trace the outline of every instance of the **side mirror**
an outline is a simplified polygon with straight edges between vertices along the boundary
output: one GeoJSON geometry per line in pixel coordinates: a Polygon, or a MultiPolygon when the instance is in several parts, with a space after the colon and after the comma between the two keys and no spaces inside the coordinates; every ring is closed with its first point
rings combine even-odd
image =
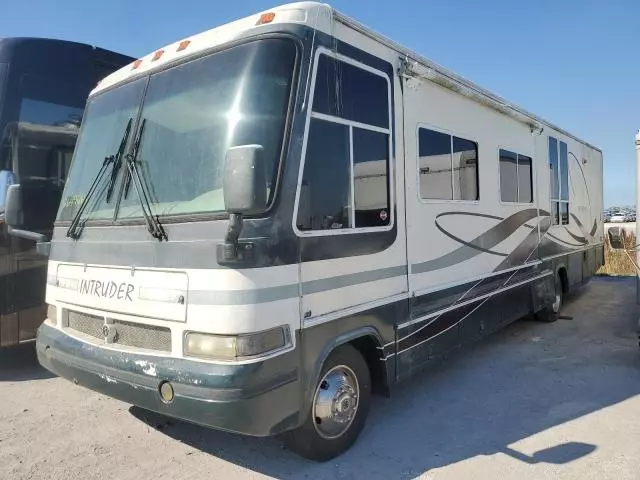
{"type": "Polygon", "coordinates": [[[7,189],[5,204],[5,221],[9,228],[17,228],[22,227],[24,221],[24,217],[22,201],[22,195],[21,186],[18,184],[12,184],[7,189]]]}
{"type": "MultiPolygon", "coordinates": [[[[38,244],[46,242],[47,238],[45,235],[39,233],[21,229],[24,223],[24,214],[23,207],[22,192],[20,184],[12,184],[7,190],[5,206],[5,222],[7,225],[9,235],[15,237],[33,241],[38,244]]],[[[37,250],[40,254],[46,252],[46,247],[44,250],[42,246],[37,246],[37,250]]]]}
{"type": "Polygon", "coordinates": [[[242,243],[238,242],[243,226],[243,215],[258,212],[264,209],[267,204],[267,183],[266,168],[262,157],[263,147],[259,145],[245,145],[231,148],[227,151],[222,179],[225,210],[230,214],[228,227],[224,243],[217,246],[217,260],[220,265],[248,265],[255,259],[254,244],[246,242],[242,243]]]}
{"type": "Polygon", "coordinates": [[[6,170],[0,170],[0,211],[4,211],[5,204],[9,186],[15,183],[15,176],[12,171],[6,170]]]}
{"type": "Polygon", "coordinates": [[[265,163],[262,157],[263,147],[259,145],[245,145],[231,148],[227,151],[223,175],[223,190],[224,202],[226,211],[232,214],[246,214],[261,211],[266,207],[267,197],[267,183],[265,163]]]}
{"type": "Polygon", "coordinates": [[[616,250],[625,249],[623,229],[620,227],[610,227],[607,231],[608,236],[610,245],[612,249],[616,250]]]}

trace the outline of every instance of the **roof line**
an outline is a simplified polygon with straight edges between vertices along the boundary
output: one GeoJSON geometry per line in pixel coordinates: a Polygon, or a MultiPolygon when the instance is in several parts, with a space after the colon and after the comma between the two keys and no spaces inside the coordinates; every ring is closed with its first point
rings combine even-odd
{"type": "Polygon", "coordinates": [[[518,120],[517,115],[523,116],[534,122],[547,126],[589,147],[602,153],[601,149],[585,141],[565,130],[533,114],[522,108],[458,75],[398,43],[355,20],[330,7],[333,12],[333,16],[335,20],[384,45],[402,56],[436,72],[452,83],[472,91],[476,94],[495,104],[495,109],[518,120]]]}

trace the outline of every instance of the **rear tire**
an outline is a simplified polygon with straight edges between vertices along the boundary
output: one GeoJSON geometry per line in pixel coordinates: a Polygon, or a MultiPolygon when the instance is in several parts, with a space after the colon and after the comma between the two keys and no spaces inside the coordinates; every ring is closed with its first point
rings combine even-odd
{"type": "Polygon", "coordinates": [[[536,313],[536,319],[543,322],[550,323],[555,322],[558,318],[560,314],[561,309],[563,305],[564,295],[561,278],[558,274],[555,279],[555,299],[553,303],[540,311],[536,313]]]}
{"type": "Polygon", "coordinates": [[[352,345],[343,345],[334,350],[325,361],[311,399],[305,422],[296,429],[285,433],[280,437],[289,449],[306,458],[317,461],[327,461],[345,452],[354,444],[363,428],[367,417],[371,399],[371,377],[369,369],[362,355],[352,345]]]}

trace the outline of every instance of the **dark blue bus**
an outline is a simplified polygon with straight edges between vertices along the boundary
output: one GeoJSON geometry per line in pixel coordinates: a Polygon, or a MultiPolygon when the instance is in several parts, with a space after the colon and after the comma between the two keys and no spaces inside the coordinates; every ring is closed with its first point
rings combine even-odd
{"type": "Polygon", "coordinates": [[[48,235],[52,230],[62,191],[71,160],[87,97],[99,80],[132,61],[130,57],[92,46],[68,41],[34,38],[0,38],[0,348],[34,339],[37,328],[45,317],[46,258],[37,253],[35,241],[10,234],[4,220],[4,205],[8,186],[19,182],[22,187],[24,226],[26,230],[48,235]]]}

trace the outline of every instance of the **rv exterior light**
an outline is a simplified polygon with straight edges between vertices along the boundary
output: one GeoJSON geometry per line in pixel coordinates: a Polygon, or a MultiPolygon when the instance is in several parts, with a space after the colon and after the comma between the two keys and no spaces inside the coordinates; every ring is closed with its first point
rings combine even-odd
{"type": "Polygon", "coordinates": [[[161,58],[164,53],[164,49],[163,51],[162,49],[155,52],[152,58],[152,61],[155,61],[161,58]]]}
{"type": "Polygon", "coordinates": [[[185,40],[181,41],[176,51],[181,51],[186,49],[189,45],[191,43],[190,40],[185,40]]]}
{"type": "Polygon", "coordinates": [[[141,59],[140,59],[133,61],[132,70],[138,69],[137,68],[141,65],[142,61],[141,59]]]}
{"type": "Polygon", "coordinates": [[[534,124],[531,124],[530,127],[530,131],[532,135],[536,135],[537,136],[541,135],[544,129],[542,126],[534,124]]]}
{"type": "Polygon", "coordinates": [[[268,12],[263,14],[262,14],[256,24],[256,26],[257,26],[270,23],[275,19],[275,13],[273,12],[268,12]]]}
{"type": "Polygon", "coordinates": [[[185,355],[212,359],[231,360],[253,357],[266,354],[289,346],[291,342],[288,327],[279,327],[265,331],[234,336],[225,336],[194,332],[187,332],[185,336],[185,344],[184,351],[185,355]]]}

